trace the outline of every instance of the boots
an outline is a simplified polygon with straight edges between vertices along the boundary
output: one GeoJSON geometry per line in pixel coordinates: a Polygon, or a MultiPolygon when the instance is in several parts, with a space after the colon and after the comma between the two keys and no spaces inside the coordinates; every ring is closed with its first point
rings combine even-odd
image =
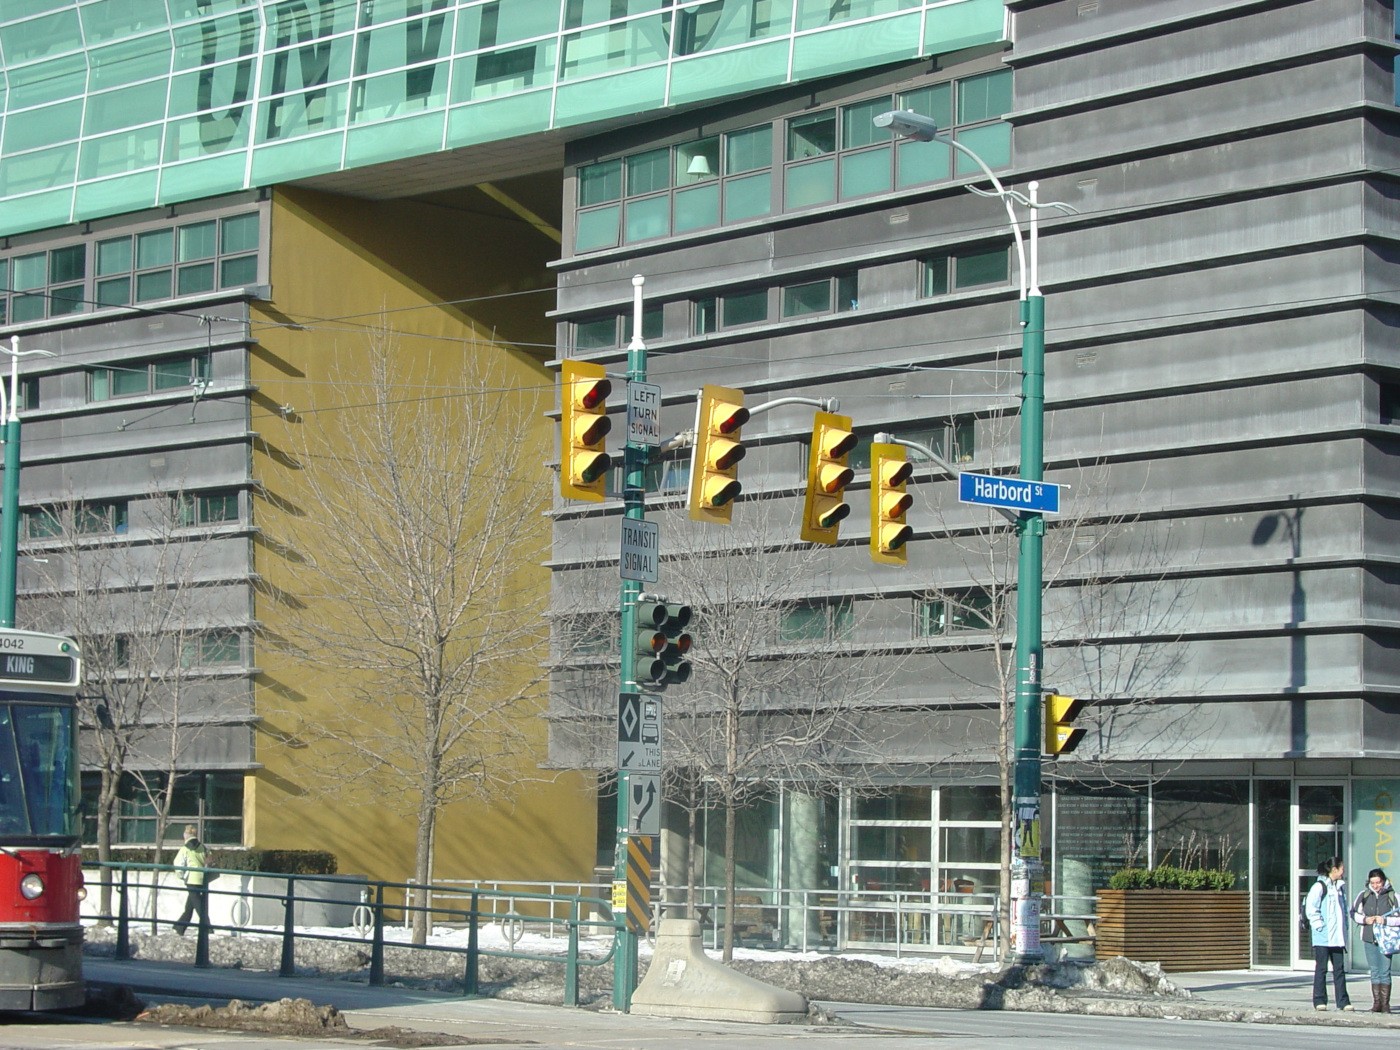
{"type": "Polygon", "coordinates": [[[1391,984],[1388,982],[1377,986],[1379,998],[1379,1012],[1386,1014],[1390,1014],[1391,984]]]}
{"type": "Polygon", "coordinates": [[[1383,985],[1376,983],[1372,983],[1373,1004],[1369,1011],[1370,1012],[1378,1013],[1382,1012],[1381,1000],[1383,985]]]}

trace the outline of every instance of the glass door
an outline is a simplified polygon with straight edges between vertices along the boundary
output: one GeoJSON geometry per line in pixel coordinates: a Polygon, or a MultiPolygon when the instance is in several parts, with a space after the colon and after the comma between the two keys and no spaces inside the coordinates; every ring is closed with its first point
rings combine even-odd
{"type": "MultiPolygon", "coordinates": [[[[1344,846],[1346,787],[1345,783],[1319,783],[1299,782],[1296,786],[1296,854],[1295,877],[1297,892],[1292,911],[1297,916],[1308,891],[1316,880],[1318,864],[1333,856],[1346,857],[1344,846]]],[[[1310,936],[1295,922],[1295,968],[1311,968],[1313,963],[1310,936]]]]}

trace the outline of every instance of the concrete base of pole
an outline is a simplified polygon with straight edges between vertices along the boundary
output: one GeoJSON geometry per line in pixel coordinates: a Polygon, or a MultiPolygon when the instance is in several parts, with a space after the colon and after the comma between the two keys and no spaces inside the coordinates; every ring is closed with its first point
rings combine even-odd
{"type": "Polygon", "coordinates": [[[791,1023],[807,1019],[807,1000],[799,994],[767,984],[741,974],[709,958],[703,951],[699,921],[691,919],[664,919],[659,923],[656,945],[650,968],[633,995],[631,1013],[644,1015],[768,1023],[791,1023]]]}

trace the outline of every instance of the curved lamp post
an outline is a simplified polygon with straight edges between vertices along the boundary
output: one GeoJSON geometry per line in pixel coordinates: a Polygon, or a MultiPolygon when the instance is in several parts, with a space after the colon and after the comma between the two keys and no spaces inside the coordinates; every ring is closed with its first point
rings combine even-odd
{"type": "MultiPolygon", "coordinates": [[[[1013,817],[1014,848],[1011,889],[1013,949],[1018,962],[1036,962],[1043,958],[1039,938],[1044,876],[1040,855],[1042,606],[1044,521],[1040,512],[1020,511],[1016,523],[1018,550],[1013,817]]],[[[969,147],[945,135],[931,118],[905,109],[876,115],[872,123],[908,139],[942,142],[974,161],[995,188],[991,192],[968,186],[968,190],[982,196],[999,198],[1005,207],[1017,254],[1021,325],[1023,330],[1020,435],[1020,478],[1033,481],[1043,480],[1044,350],[1044,301],[1038,285],[1037,209],[1051,206],[1074,214],[1075,209],[1062,203],[1040,203],[1037,199],[1038,182],[1028,183],[1029,195],[1006,189],[985,161],[969,147]],[[1016,204],[1029,210],[1029,261],[1016,209],[1016,204]]]]}
{"type": "Polygon", "coordinates": [[[8,354],[12,360],[8,396],[4,384],[0,379],[0,416],[3,420],[4,461],[3,490],[0,494],[0,627],[13,628],[15,623],[17,566],[18,554],[20,444],[18,358],[33,355],[52,357],[56,355],[44,350],[19,351],[17,336],[11,336],[8,349],[0,345],[0,353],[8,354]]]}

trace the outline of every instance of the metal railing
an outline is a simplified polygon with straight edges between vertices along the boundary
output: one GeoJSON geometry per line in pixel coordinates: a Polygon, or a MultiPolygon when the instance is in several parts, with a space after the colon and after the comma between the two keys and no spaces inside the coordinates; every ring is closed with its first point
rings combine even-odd
{"type": "MultiPolygon", "coordinates": [[[[537,893],[524,890],[505,892],[476,887],[454,892],[445,903],[434,887],[433,902],[425,905],[413,901],[414,885],[329,875],[298,876],[208,868],[205,874],[216,877],[207,888],[208,900],[230,899],[230,923],[212,923],[207,906],[197,924],[194,966],[209,967],[209,938],[212,931],[250,933],[249,922],[235,919],[252,916],[260,901],[273,903],[281,921],[256,931],[280,938],[279,976],[294,976],[297,941],[341,942],[355,944],[370,940],[369,985],[385,984],[385,927],[400,913],[410,924],[415,914],[426,914],[431,921],[467,930],[467,946],[436,944],[393,944],[402,947],[463,956],[463,986],[467,995],[480,994],[480,960],[486,956],[562,964],[564,972],[563,1004],[577,1006],[580,967],[609,964],[616,947],[616,922],[607,899],[580,894],[537,893]],[[537,925],[568,937],[564,953],[516,951],[521,935],[509,939],[509,949],[483,948],[479,936],[483,926],[507,916],[512,930],[525,931],[537,925]],[[321,932],[296,927],[298,905],[344,905],[358,890],[359,903],[351,908],[350,933],[321,932]],[[581,955],[579,938],[587,930],[608,937],[603,954],[581,955]],[[254,888],[254,880],[270,880],[277,888],[270,891],[254,888]],[[339,888],[341,892],[331,893],[322,887],[339,888]]],[[[180,870],[168,865],[111,862],[97,865],[102,877],[96,885],[89,881],[89,900],[104,880],[110,880],[114,914],[94,917],[115,924],[115,958],[130,959],[132,926],[149,923],[153,933],[176,922],[161,916],[160,897],[184,899],[185,887],[169,878],[180,870]]]]}

